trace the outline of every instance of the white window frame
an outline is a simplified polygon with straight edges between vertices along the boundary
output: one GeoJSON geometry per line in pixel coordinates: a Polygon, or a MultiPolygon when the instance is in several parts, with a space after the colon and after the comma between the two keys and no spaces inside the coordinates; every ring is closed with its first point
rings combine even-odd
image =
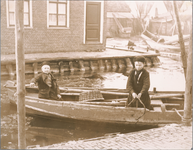
{"type": "Polygon", "coordinates": [[[50,27],[49,24],[49,0],[47,0],[47,28],[50,29],[69,29],[69,18],[70,14],[69,16],[70,10],[70,0],[67,0],[67,8],[66,13],[67,11],[67,26],[65,27],[50,27]]]}
{"type": "MultiPolygon", "coordinates": [[[[100,24],[100,41],[101,45],[103,42],[103,31],[104,17],[104,1],[88,1],[90,2],[100,2],[101,4],[101,8],[100,19],[101,17],[100,24]]],[[[84,3],[84,29],[83,40],[83,44],[86,44],[86,3],[87,1],[85,0],[84,3]]]]}
{"type": "MultiPolygon", "coordinates": [[[[32,21],[32,0],[29,0],[30,10],[29,9],[30,16],[29,14],[30,19],[30,23],[29,26],[24,26],[24,28],[33,28],[32,24],[33,26],[32,21]]],[[[9,21],[9,13],[8,8],[9,10],[8,5],[8,0],[6,0],[6,9],[7,23],[7,28],[15,28],[15,26],[10,26],[9,21]]],[[[15,21],[15,16],[14,18],[14,23],[15,21]]],[[[15,0],[14,0],[14,4],[15,2],[15,0]]],[[[15,12],[14,11],[14,13],[15,13],[15,12]]]]}

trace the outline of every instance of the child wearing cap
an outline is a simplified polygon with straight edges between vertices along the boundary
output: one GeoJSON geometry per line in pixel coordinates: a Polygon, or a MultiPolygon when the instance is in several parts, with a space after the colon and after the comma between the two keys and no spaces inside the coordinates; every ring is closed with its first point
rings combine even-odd
{"type": "MultiPolygon", "coordinates": [[[[126,104],[126,107],[128,107],[128,104],[134,99],[136,99],[136,100],[131,103],[130,106],[131,107],[136,107],[137,99],[141,99],[140,100],[142,101],[146,108],[150,109],[150,99],[148,91],[150,86],[150,81],[149,72],[145,69],[144,68],[145,62],[145,58],[142,56],[136,56],[134,59],[134,66],[135,68],[131,70],[128,76],[128,78],[126,88],[127,89],[129,93],[128,100],[126,104]]],[[[143,106],[138,100],[138,107],[143,107],[143,106]]]]}
{"type": "Polygon", "coordinates": [[[50,71],[50,67],[48,62],[43,62],[42,65],[41,69],[42,71],[41,73],[31,80],[30,86],[33,87],[37,82],[38,84],[39,94],[38,96],[39,98],[52,99],[56,100],[61,98],[60,91],[55,78],[54,77],[51,73],[50,71]]]}

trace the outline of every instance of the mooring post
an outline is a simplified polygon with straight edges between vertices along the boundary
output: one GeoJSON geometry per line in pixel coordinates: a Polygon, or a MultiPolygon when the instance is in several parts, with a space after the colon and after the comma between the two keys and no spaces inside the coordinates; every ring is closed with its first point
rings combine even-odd
{"type": "Polygon", "coordinates": [[[133,68],[133,65],[130,58],[125,58],[127,68],[130,68],[128,69],[133,68]]]}
{"type": "Polygon", "coordinates": [[[22,0],[16,0],[15,3],[15,21],[16,19],[15,26],[15,47],[16,61],[17,87],[17,111],[18,129],[18,148],[21,149],[25,149],[26,147],[26,142],[25,123],[25,64],[23,42],[23,18],[24,12],[23,14],[24,8],[23,10],[24,1],[22,0]]]}
{"type": "Polygon", "coordinates": [[[93,62],[94,61],[90,61],[90,68],[92,71],[96,69],[95,68],[93,62]]]}
{"type": "Polygon", "coordinates": [[[181,56],[184,72],[185,78],[186,76],[187,64],[187,60],[186,55],[184,42],[182,33],[181,28],[181,24],[178,12],[178,7],[177,9],[176,1],[173,1],[173,7],[175,16],[176,26],[178,30],[178,35],[180,46],[181,52],[181,56]]]}
{"type": "Polygon", "coordinates": [[[160,65],[160,61],[159,58],[155,57],[150,58],[152,59],[152,62],[154,66],[159,66],[160,65]]]}
{"type": "Polygon", "coordinates": [[[7,71],[8,69],[9,76],[12,80],[13,79],[15,75],[15,73],[14,73],[12,64],[8,64],[7,66],[6,64],[7,71]]]}
{"type": "Polygon", "coordinates": [[[125,68],[125,64],[121,62],[123,61],[120,59],[117,60],[119,69],[121,69],[125,68]]]}
{"type": "Polygon", "coordinates": [[[60,61],[59,63],[58,61],[59,69],[59,73],[63,73],[63,68],[62,70],[63,62],[64,61],[60,61]]]}
{"type": "Polygon", "coordinates": [[[109,61],[107,60],[105,60],[105,67],[107,71],[110,70],[111,66],[109,65],[109,61]]]}
{"type": "Polygon", "coordinates": [[[181,52],[181,56],[184,72],[186,83],[185,91],[184,106],[184,113],[182,121],[184,125],[191,125],[192,119],[192,30],[190,33],[189,48],[188,55],[186,55],[186,51],[185,47],[182,33],[181,28],[181,24],[178,12],[178,9],[175,1],[173,1],[173,5],[175,16],[178,31],[178,35],[180,46],[181,52]],[[187,58],[186,56],[188,56],[188,60],[187,58]]]}
{"type": "Polygon", "coordinates": [[[104,70],[105,68],[105,66],[103,64],[103,60],[101,59],[102,60],[98,60],[99,68],[100,70],[104,70]]]}
{"type": "Polygon", "coordinates": [[[71,72],[74,72],[73,62],[71,60],[69,63],[69,67],[71,72]]]}
{"type": "Polygon", "coordinates": [[[35,63],[33,63],[34,72],[34,76],[35,78],[38,74],[38,63],[36,61],[35,63]]]}
{"type": "Polygon", "coordinates": [[[114,72],[117,68],[117,63],[115,59],[113,59],[111,60],[112,64],[112,69],[114,72]]]}
{"type": "Polygon", "coordinates": [[[151,67],[152,65],[151,59],[149,58],[145,58],[147,67],[151,67]]]}
{"type": "Polygon", "coordinates": [[[83,60],[79,60],[79,63],[80,71],[84,71],[83,72],[85,71],[84,62],[83,60]]]}
{"type": "Polygon", "coordinates": [[[153,87],[153,93],[157,93],[156,88],[157,87],[153,87]]]}
{"type": "MultiPolygon", "coordinates": [[[[192,34],[191,34],[189,42],[189,47],[188,54],[187,65],[186,82],[185,92],[184,105],[184,111],[183,120],[183,124],[187,126],[190,126],[192,122],[192,34]]],[[[192,32],[193,31],[189,32],[192,33],[192,32]]]]}

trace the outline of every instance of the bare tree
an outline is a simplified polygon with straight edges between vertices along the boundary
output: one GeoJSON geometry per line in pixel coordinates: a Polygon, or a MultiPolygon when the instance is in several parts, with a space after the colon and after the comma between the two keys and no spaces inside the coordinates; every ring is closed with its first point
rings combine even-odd
{"type": "Polygon", "coordinates": [[[136,17],[137,21],[136,19],[137,22],[133,25],[135,29],[135,32],[140,32],[140,33],[144,31],[146,22],[146,20],[148,17],[148,15],[154,3],[155,2],[140,2],[142,1],[138,2],[136,0],[135,4],[136,6],[136,10],[135,10],[137,13],[137,19],[136,17]]]}
{"type": "MultiPolygon", "coordinates": [[[[173,19],[174,19],[174,14],[172,1],[163,1],[164,4],[168,12],[169,12],[173,19]]],[[[184,1],[176,1],[177,8],[179,11],[184,3],[184,1]]]]}

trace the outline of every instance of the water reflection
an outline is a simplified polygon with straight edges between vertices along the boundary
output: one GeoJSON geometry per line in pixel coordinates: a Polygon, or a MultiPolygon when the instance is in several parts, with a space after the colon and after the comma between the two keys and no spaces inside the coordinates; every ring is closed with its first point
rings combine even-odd
{"type": "MultiPolygon", "coordinates": [[[[159,57],[161,58],[159,58],[162,63],[159,67],[146,67],[150,74],[150,91],[153,91],[153,89],[155,86],[157,90],[160,91],[185,91],[185,80],[181,62],[172,60],[167,58],[159,57]]],[[[102,82],[103,87],[126,88],[127,78],[127,72],[130,70],[125,70],[121,73],[117,72],[116,73],[112,72],[105,73],[101,73],[102,76],[106,78],[107,79],[102,82]]]]}
{"type": "MultiPolygon", "coordinates": [[[[26,137],[27,138],[26,143],[28,145],[38,145],[43,146],[61,142],[66,142],[71,140],[75,140],[91,138],[102,136],[108,133],[119,132],[124,133],[149,128],[144,126],[143,128],[120,125],[112,125],[100,123],[81,122],[77,122],[72,120],[62,120],[64,121],[54,120],[50,121],[49,119],[36,117],[29,117],[29,115],[26,119],[27,124],[26,137]]],[[[127,72],[130,70],[120,69],[116,68],[115,72],[108,72],[108,70],[102,71],[97,70],[91,71],[82,72],[78,71],[70,72],[65,72],[62,74],[54,74],[57,80],[60,87],[102,87],[125,88],[127,80],[127,72]]],[[[145,68],[150,72],[150,79],[151,81],[150,90],[153,90],[153,86],[157,88],[157,90],[184,91],[185,89],[185,81],[182,66],[180,62],[171,60],[166,58],[160,57],[160,61],[163,63],[158,67],[145,68]]],[[[6,94],[6,90],[2,87],[9,78],[3,77],[1,80],[1,149],[17,149],[17,124],[16,107],[9,104],[6,94]]],[[[25,83],[30,83],[30,81],[33,77],[32,73],[31,75],[26,75],[25,83]]]]}

